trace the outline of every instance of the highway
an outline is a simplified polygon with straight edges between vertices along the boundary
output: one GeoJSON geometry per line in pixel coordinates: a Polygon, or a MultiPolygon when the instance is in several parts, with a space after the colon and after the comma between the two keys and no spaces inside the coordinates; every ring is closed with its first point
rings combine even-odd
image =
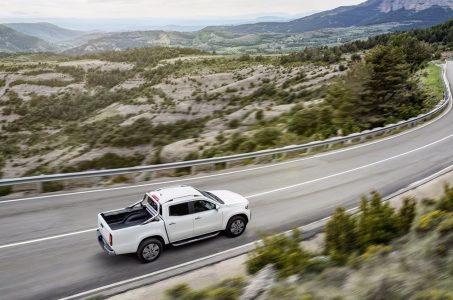
{"type": "MultiPolygon", "coordinates": [[[[256,240],[261,232],[279,232],[309,223],[331,214],[337,206],[355,207],[361,195],[374,189],[385,195],[392,193],[453,164],[453,110],[434,122],[391,137],[322,154],[266,165],[261,165],[230,169],[220,172],[151,182],[134,187],[116,188],[62,194],[49,197],[43,196],[13,201],[0,201],[0,299],[56,299],[148,273],[202,257],[256,240]],[[109,257],[102,252],[95,237],[96,216],[98,212],[124,207],[141,198],[144,192],[163,186],[185,184],[204,189],[229,189],[249,197],[253,217],[245,234],[238,239],[230,239],[223,236],[187,246],[166,249],[158,261],[150,264],[140,264],[134,255],[109,257]]],[[[453,83],[453,61],[447,64],[447,75],[451,86],[453,83]]]]}

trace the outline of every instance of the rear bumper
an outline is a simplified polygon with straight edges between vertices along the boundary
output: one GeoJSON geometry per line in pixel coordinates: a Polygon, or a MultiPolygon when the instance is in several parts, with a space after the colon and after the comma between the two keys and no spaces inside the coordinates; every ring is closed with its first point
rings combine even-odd
{"type": "Polygon", "coordinates": [[[96,231],[97,239],[101,247],[104,251],[110,255],[116,255],[116,254],[112,248],[110,246],[104,239],[102,236],[98,228],[96,231]]]}

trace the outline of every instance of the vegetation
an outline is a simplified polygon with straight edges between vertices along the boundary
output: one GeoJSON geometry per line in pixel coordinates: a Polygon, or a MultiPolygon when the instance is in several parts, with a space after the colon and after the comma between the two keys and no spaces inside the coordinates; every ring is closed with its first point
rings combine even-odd
{"type": "Polygon", "coordinates": [[[157,46],[159,47],[145,48],[140,48],[132,49],[121,51],[109,51],[92,54],[83,56],[80,58],[89,58],[100,59],[109,61],[124,62],[130,62],[135,63],[139,67],[145,67],[155,66],[161,61],[165,59],[169,59],[178,57],[182,56],[193,55],[208,55],[209,53],[194,49],[190,48],[181,48],[163,47],[157,46]]]}
{"type": "MultiPolygon", "coordinates": [[[[453,255],[453,215],[449,206],[452,201],[453,188],[445,186],[444,194],[436,201],[431,199],[423,201],[416,210],[416,198],[405,198],[399,211],[384,203],[378,193],[372,192],[370,198],[363,197],[358,213],[354,215],[347,213],[344,208],[338,208],[327,224],[325,232],[324,256],[305,251],[300,244],[300,233],[295,230],[291,236],[274,236],[266,237],[249,256],[246,262],[248,273],[253,274],[268,265],[272,265],[278,272],[279,277],[275,279],[264,299],[339,299],[348,298],[352,295],[360,299],[453,299],[453,288],[451,276],[451,270],[453,255]],[[423,233],[418,229],[422,223],[423,233]]],[[[184,291],[189,289],[186,285],[183,289],[179,288],[179,299],[190,299],[183,296],[194,295],[194,291],[190,290],[191,295],[184,291]]]]}
{"type": "Polygon", "coordinates": [[[174,287],[166,291],[166,300],[194,300],[198,299],[213,300],[234,300],[238,298],[242,292],[243,288],[245,287],[245,283],[244,279],[240,277],[228,279],[216,284],[202,290],[196,291],[191,290],[190,287],[185,284],[181,284],[174,287]]]}

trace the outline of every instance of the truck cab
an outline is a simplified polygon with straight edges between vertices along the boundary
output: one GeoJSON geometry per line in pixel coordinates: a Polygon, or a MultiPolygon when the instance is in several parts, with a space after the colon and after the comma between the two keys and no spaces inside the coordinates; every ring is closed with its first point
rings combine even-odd
{"type": "Polygon", "coordinates": [[[232,237],[236,237],[242,234],[251,218],[251,214],[248,200],[239,194],[227,190],[201,191],[189,186],[178,186],[159,189],[146,193],[141,201],[135,203],[125,208],[98,214],[98,228],[97,232],[98,240],[102,248],[111,255],[131,253],[135,252],[140,260],[145,263],[150,262],[158,258],[167,244],[178,246],[213,237],[223,232],[232,237]]]}

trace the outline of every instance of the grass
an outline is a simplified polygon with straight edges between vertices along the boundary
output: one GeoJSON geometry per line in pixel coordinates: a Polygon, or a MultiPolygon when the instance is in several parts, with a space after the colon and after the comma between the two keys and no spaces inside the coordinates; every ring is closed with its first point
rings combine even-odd
{"type": "Polygon", "coordinates": [[[432,107],[435,105],[443,98],[444,88],[442,77],[442,69],[438,66],[432,63],[430,63],[426,68],[422,70],[421,81],[426,98],[425,103],[426,107],[432,107]]]}

